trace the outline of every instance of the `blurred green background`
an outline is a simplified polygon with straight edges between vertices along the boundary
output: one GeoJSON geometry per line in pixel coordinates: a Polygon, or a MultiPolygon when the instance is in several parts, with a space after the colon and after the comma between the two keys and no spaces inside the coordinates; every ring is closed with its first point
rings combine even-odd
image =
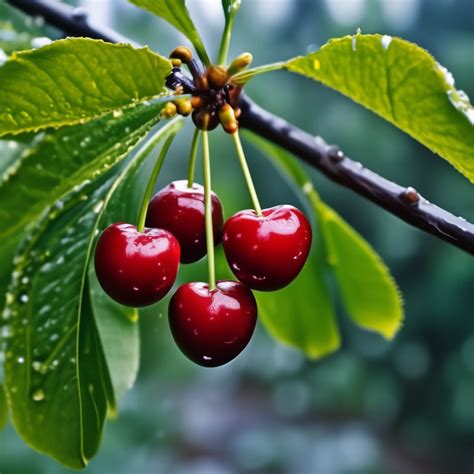
{"type": "MultiPolygon", "coordinates": [[[[338,353],[319,361],[307,361],[302,355],[273,341],[260,326],[246,352],[225,367],[210,370],[197,367],[182,356],[171,340],[166,318],[166,302],[142,314],[142,361],[137,383],[122,402],[120,417],[107,425],[101,450],[87,469],[91,473],[251,474],[256,473],[294,474],[405,473],[473,473],[474,466],[474,262],[470,256],[411,227],[349,191],[314,173],[315,184],[322,197],[339,211],[378,250],[391,269],[404,295],[406,318],[403,329],[391,344],[348,323],[341,309],[339,313],[344,345],[338,353]]],[[[406,38],[426,48],[455,75],[457,87],[474,98],[474,1],[464,0],[243,0],[230,53],[253,52],[256,65],[284,59],[315,50],[329,38],[354,33],[359,26],[364,33],[383,33],[406,38]]],[[[257,78],[247,89],[256,101],[308,131],[340,145],[349,156],[400,184],[414,186],[429,200],[474,221],[473,186],[444,161],[374,115],[336,93],[303,78],[282,72],[257,78]]],[[[125,0],[85,0],[71,3],[84,7],[92,21],[112,28],[165,54],[184,40],[168,25],[128,4],[125,0]]],[[[250,204],[229,138],[217,131],[212,137],[214,188],[224,203],[227,216],[250,204]]],[[[69,471],[26,447],[10,425],[0,435],[0,473],[56,474],[69,471]]],[[[246,147],[263,206],[299,201],[280,177],[253,147],[246,147]]],[[[45,28],[40,20],[21,17],[0,3],[1,45],[13,38],[30,48],[32,37],[56,37],[58,32],[45,28]],[[9,30],[11,20],[22,35],[9,30]]],[[[219,0],[187,0],[208,45],[217,45],[223,23],[219,0]]],[[[176,145],[157,186],[184,177],[191,129],[186,130],[176,145]]],[[[202,264],[181,269],[181,280],[206,277],[202,264]]],[[[311,306],[311,295],[302,295],[311,306]]]]}

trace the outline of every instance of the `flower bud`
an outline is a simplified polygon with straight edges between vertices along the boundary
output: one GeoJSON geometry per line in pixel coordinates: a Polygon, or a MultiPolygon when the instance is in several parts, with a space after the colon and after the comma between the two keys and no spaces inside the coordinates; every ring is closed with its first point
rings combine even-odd
{"type": "Polygon", "coordinates": [[[253,56],[249,53],[243,53],[234,59],[230,65],[227,71],[228,75],[232,76],[244,70],[250,65],[253,60],[253,56]]]}
{"type": "Polygon", "coordinates": [[[223,127],[226,132],[231,134],[235,133],[238,129],[238,123],[235,117],[234,109],[228,104],[226,104],[220,108],[219,113],[219,119],[223,127]]]}
{"type": "Polygon", "coordinates": [[[182,46],[175,48],[171,53],[169,57],[172,59],[178,59],[184,63],[186,64],[192,60],[193,56],[191,51],[188,47],[182,46]]]}

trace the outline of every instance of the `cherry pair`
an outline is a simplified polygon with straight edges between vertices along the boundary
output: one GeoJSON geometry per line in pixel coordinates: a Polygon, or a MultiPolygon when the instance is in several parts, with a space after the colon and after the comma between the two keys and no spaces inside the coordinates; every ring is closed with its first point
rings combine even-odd
{"type": "MultiPolygon", "coordinates": [[[[296,207],[285,205],[263,210],[260,217],[252,210],[240,211],[229,219],[223,229],[223,217],[222,206],[216,194],[212,193],[212,214],[214,245],[219,244],[223,235],[223,244],[226,257],[233,272],[238,279],[252,289],[263,291],[273,291],[283,288],[296,278],[304,264],[309,253],[311,242],[311,227],[305,216],[296,207]]],[[[195,184],[190,189],[186,181],[175,181],[157,193],[150,203],[146,223],[148,227],[165,229],[172,233],[181,245],[181,263],[190,263],[201,259],[206,253],[206,245],[204,215],[204,190],[202,186],[195,184]]]]}

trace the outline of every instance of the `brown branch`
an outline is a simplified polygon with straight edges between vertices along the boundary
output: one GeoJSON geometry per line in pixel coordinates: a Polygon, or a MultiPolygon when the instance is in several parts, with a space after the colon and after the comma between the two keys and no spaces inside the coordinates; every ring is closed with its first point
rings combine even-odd
{"type": "MultiPolygon", "coordinates": [[[[350,159],[335,146],[329,146],[322,140],[317,140],[311,135],[295,127],[284,120],[261,108],[243,94],[241,101],[242,114],[239,120],[242,126],[284,148],[323,173],[332,180],[356,192],[410,224],[443,240],[469,253],[474,255],[474,225],[429,202],[410,187],[406,188],[384,178],[350,159]]],[[[134,43],[112,31],[92,26],[82,12],[67,5],[53,0],[6,0],[12,5],[31,15],[42,16],[47,23],[58,28],[68,35],[90,37],[112,42],[123,42],[134,43]]]]}

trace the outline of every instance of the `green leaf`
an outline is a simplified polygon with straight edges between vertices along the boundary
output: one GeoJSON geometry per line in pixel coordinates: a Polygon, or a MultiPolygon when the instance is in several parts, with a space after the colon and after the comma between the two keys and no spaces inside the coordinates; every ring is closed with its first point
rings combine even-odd
{"type": "Polygon", "coordinates": [[[2,430],[5,426],[7,422],[8,418],[8,409],[5,396],[3,385],[0,384],[0,430],[2,430]]]}
{"type": "Polygon", "coordinates": [[[259,317],[266,328],[275,339],[301,350],[310,358],[320,358],[338,349],[340,345],[340,337],[329,290],[323,274],[322,255],[313,249],[308,261],[301,273],[291,285],[279,291],[272,293],[255,292],[255,295],[258,303],[259,317]]]}
{"type": "Polygon", "coordinates": [[[377,332],[388,339],[392,339],[400,329],[403,319],[403,304],[401,295],[394,280],[384,262],[369,244],[334,211],[326,205],[320,202],[317,209],[317,215],[321,221],[327,245],[327,259],[334,271],[347,312],[354,322],[363,328],[377,332]]]}
{"type": "Polygon", "coordinates": [[[48,454],[67,466],[75,468],[85,467],[99,445],[107,409],[107,397],[101,372],[102,356],[84,277],[84,264],[90,252],[93,226],[97,217],[94,211],[95,203],[102,198],[111,184],[111,178],[94,190],[92,186],[70,194],[63,209],[50,208],[30,235],[16,258],[16,265],[4,312],[9,322],[5,358],[5,384],[13,423],[17,431],[27,443],[42,453],[48,454]]]}
{"type": "Polygon", "coordinates": [[[319,50],[305,57],[298,57],[285,63],[288,70],[307,76],[333,88],[381,116],[444,158],[474,183],[474,110],[465,94],[455,89],[453,76],[444,68],[440,66],[428,52],[414,44],[401,39],[378,35],[364,35],[358,34],[331,41],[319,50]]]}
{"type": "Polygon", "coordinates": [[[201,59],[206,65],[210,65],[210,60],[207,54],[205,47],[199,34],[192,20],[188,11],[184,0],[128,0],[133,4],[154,14],[164,19],[185,35],[193,44],[201,59]]]}
{"type": "Polygon", "coordinates": [[[301,165],[283,150],[255,136],[251,136],[253,142],[257,144],[287,177],[290,177],[306,197],[316,214],[318,227],[315,239],[322,238],[325,260],[334,273],[347,313],[354,322],[365,329],[375,331],[389,339],[393,338],[401,326],[403,318],[403,302],[396,284],[388,269],[374,249],[347,223],[333,210],[322,201],[313,186],[311,179],[301,165]]]}
{"type": "Polygon", "coordinates": [[[0,239],[3,240],[10,236],[17,234],[20,229],[31,222],[49,205],[59,199],[73,188],[87,185],[88,181],[96,179],[116,163],[125,157],[131,149],[159,119],[159,113],[163,105],[159,103],[148,106],[142,105],[126,110],[121,114],[111,114],[82,125],[65,127],[58,131],[49,133],[38,143],[29,149],[4,172],[0,184],[0,239]]]}
{"type": "Polygon", "coordinates": [[[102,41],[82,38],[69,38],[64,40],[60,40],[36,50],[14,53],[0,69],[0,83],[2,87],[0,98],[0,137],[9,133],[16,134],[51,127],[59,127],[85,122],[113,110],[117,110],[159,95],[165,93],[165,80],[171,71],[171,63],[166,59],[152,52],[146,48],[136,49],[129,45],[121,44],[114,45],[102,41]]]}
{"type": "MultiPolygon", "coordinates": [[[[92,310],[88,281],[88,270],[96,234],[105,210],[117,188],[147,155],[141,153],[125,169],[115,168],[95,182],[74,190],[61,199],[61,207],[53,204],[41,217],[15,259],[15,267],[4,313],[10,322],[6,349],[5,382],[14,426],[27,443],[39,451],[50,455],[67,466],[77,468],[85,466],[98,448],[107,411],[114,408],[110,379],[92,310]]],[[[174,121],[155,134],[155,141],[175,131],[178,124],[174,121]]]]}

